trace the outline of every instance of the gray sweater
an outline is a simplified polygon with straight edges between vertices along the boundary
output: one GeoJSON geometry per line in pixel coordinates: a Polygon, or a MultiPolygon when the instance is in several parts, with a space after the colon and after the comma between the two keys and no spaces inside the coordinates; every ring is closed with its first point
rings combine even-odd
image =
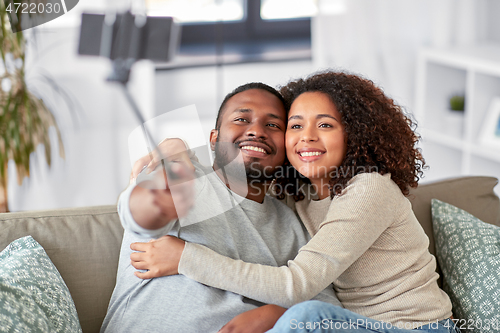
{"type": "MultiPolygon", "coordinates": [[[[215,251],[231,258],[273,266],[282,266],[295,257],[300,247],[306,244],[309,238],[307,232],[294,213],[282,203],[267,195],[262,204],[241,197],[230,191],[211,169],[195,163],[196,169],[195,191],[196,195],[195,204],[187,217],[175,222],[160,230],[151,232],[138,226],[131,216],[129,206],[129,198],[134,186],[129,187],[119,198],[118,211],[125,231],[120,255],[116,286],[111,299],[101,332],[217,332],[221,327],[238,314],[255,308],[264,304],[237,294],[207,286],[181,275],[142,280],[133,275],[135,270],[130,264],[130,243],[140,241],[144,242],[167,233],[190,242],[201,244],[215,251]]],[[[339,304],[330,286],[317,298],[339,304]]],[[[209,268],[210,263],[204,263],[205,269],[209,268]]]]}

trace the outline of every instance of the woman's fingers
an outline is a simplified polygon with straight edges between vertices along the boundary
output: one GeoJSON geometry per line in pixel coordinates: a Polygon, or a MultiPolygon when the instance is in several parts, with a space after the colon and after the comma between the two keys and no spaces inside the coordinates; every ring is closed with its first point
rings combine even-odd
{"type": "Polygon", "coordinates": [[[157,277],[151,271],[141,272],[138,271],[134,272],[134,275],[138,277],[138,278],[145,279],[151,279],[157,277]]]}

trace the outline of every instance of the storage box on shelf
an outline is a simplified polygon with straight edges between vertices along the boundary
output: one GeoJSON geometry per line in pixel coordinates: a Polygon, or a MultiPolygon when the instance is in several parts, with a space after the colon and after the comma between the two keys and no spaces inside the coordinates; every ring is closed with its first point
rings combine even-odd
{"type": "Polygon", "coordinates": [[[465,48],[449,49],[424,49],[419,52],[417,67],[416,96],[415,115],[419,125],[419,131],[422,137],[422,146],[425,157],[431,168],[426,174],[428,180],[433,180],[439,178],[463,175],[488,175],[500,177],[500,148],[486,145],[481,142],[481,134],[484,124],[488,119],[488,114],[492,100],[500,95],[500,45],[477,45],[465,48]],[[448,106],[449,98],[456,94],[465,94],[465,108],[463,112],[451,111],[448,106]]]}

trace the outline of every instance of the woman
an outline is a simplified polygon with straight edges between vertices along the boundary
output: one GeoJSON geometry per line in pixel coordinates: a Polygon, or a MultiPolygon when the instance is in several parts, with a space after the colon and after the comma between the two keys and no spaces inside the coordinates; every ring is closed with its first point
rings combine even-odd
{"type": "MultiPolygon", "coordinates": [[[[207,285],[235,292],[262,302],[291,307],[274,326],[273,332],[303,329],[316,332],[346,332],[350,331],[405,332],[414,329],[431,332],[458,332],[451,320],[451,303],[448,297],[437,285],[436,260],[428,251],[428,239],[416,218],[406,197],[410,187],[416,187],[425,162],[416,146],[418,137],[412,130],[413,123],[396,104],[369,80],[343,73],[325,72],[292,82],[282,88],[281,92],[290,107],[286,136],[286,146],[288,161],[309,184],[303,192],[297,178],[287,172],[276,182],[275,189],[279,195],[290,194],[296,199],[295,207],[312,238],[288,266],[274,267],[247,263],[224,257],[198,244],[186,243],[179,262],[168,263],[178,272],[207,285]],[[328,304],[314,301],[293,305],[310,299],[332,283],[344,309],[328,304]],[[322,323],[323,318],[331,324],[307,326],[308,322],[322,323]],[[213,263],[211,271],[204,271],[207,259],[213,263]],[[348,327],[341,325],[351,323],[348,327]]],[[[171,246],[184,246],[183,242],[175,240],[171,246]]]]}

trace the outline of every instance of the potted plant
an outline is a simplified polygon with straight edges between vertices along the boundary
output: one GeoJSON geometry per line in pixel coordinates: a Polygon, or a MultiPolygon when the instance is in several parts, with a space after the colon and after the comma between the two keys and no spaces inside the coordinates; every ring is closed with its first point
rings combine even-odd
{"type": "Polygon", "coordinates": [[[458,94],[451,96],[449,100],[449,104],[450,110],[454,111],[463,112],[465,108],[465,96],[462,94],[458,94]]]}
{"type": "Polygon", "coordinates": [[[49,127],[54,126],[57,132],[59,153],[64,158],[64,149],[62,144],[61,135],[54,117],[43,101],[43,100],[35,96],[28,90],[25,79],[25,40],[22,32],[13,33],[7,15],[4,1],[0,1],[0,18],[1,22],[0,39],[1,48],[0,71],[0,81],[1,85],[0,94],[0,212],[8,212],[8,198],[7,194],[8,178],[8,166],[9,160],[13,160],[16,166],[18,183],[21,184],[24,178],[30,175],[30,156],[36,149],[38,145],[43,144],[45,148],[45,157],[50,167],[51,161],[51,144],[49,136],[49,127]]]}

